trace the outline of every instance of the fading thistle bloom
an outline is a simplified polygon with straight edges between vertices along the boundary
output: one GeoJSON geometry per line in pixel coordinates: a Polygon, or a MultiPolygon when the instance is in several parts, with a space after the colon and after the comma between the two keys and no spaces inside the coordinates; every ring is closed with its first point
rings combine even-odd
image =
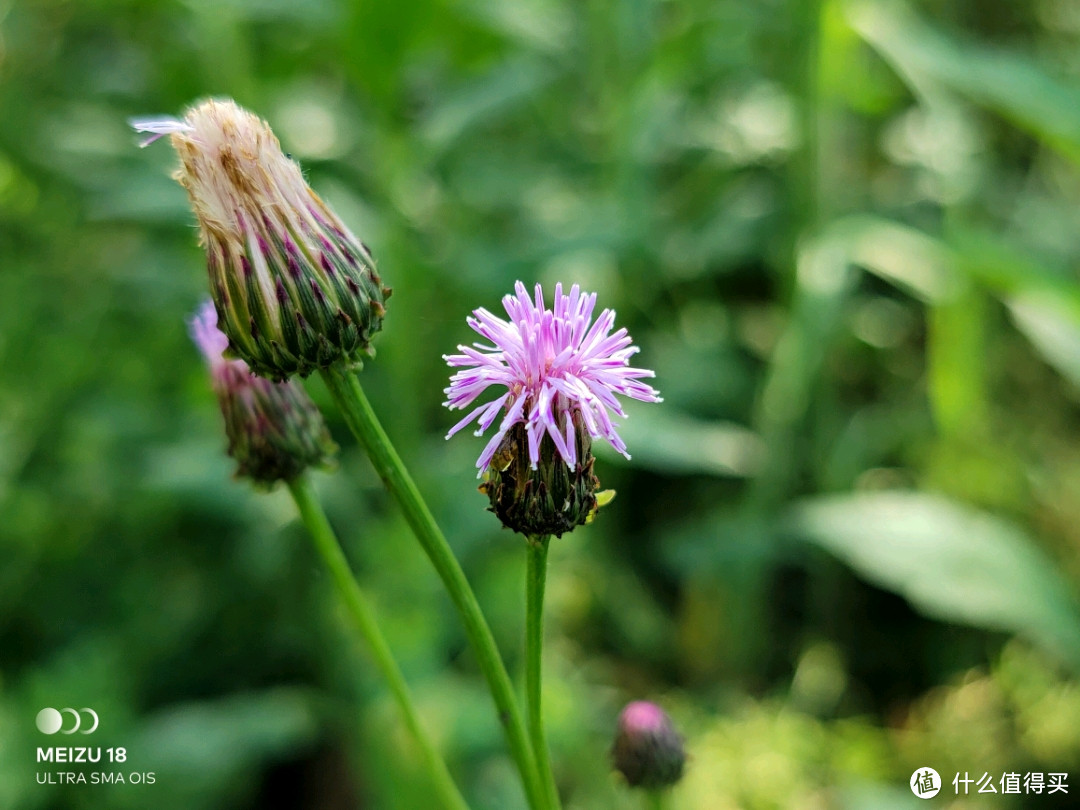
{"type": "Polygon", "coordinates": [[[307,374],[340,361],[354,362],[370,350],[369,340],[381,327],[390,290],[382,285],[369,250],[307,185],[299,166],[282,152],[277,138],[263,120],[228,100],[208,100],[188,109],[183,120],[169,118],[132,120],[137,132],[151,133],[142,146],[168,134],[182,164],[174,176],[187,191],[199,225],[201,243],[206,250],[211,293],[232,354],[244,360],[255,373],[275,379],[307,374]]]}
{"type": "Polygon", "coordinates": [[[207,299],[189,322],[191,336],[208,364],[214,389],[224,418],[228,444],[228,454],[237,461],[236,476],[249,478],[258,485],[271,487],[276,481],[292,481],[310,467],[325,467],[329,465],[337,448],[330,436],[320,411],[301,386],[293,381],[276,382],[254,375],[242,360],[225,358],[224,353],[228,346],[228,338],[217,327],[217,317],[213,302],[207,299]]]}
{"type": "Polygon", "coordinates": [[[627,705],[620,715],[612,755],[615,767],[626,779],[629,786],[657,790],[675,784],[682,776],[686,758],[682,738],[675,729],[668,715],[656,704],[646,701],[635,701],[627,705]]]}
{"type": "Polygon", "coordinates": [[[481,435],[501,416],[498,428],[477,461],[480,476],[487,476],[482,490],[489,496],[492,508],[507,527],[528,535],[560,534],[588,521],[596,510],[598,481],[592,471],[591,440],[602,437],[629,459],[626,446],[618,434],[612,416],[626,417],[616,394],[652,403],[661,401],[657,391],[640,380],[654,376],[654,371],[629,367],[629,358],[638,351],[624,327],[612,333],[615,313],[608,308],[593,322],[596,294],[584,294],[575,284],[567,295],[557,283],[552,308],[546,309],[540,284],[531,298],[523,284],[517,281],[514,295],[504,296],[503,305],[510,320],[503,320],[482,307],[466,320],[469,326],[489,342],[458,347],[461,354],[443,356],[450,366],[459,369],[451,376],[445,404],[450,410],[467,408],[491,387],[506,389],[499,397],[475,408],[448,432],[447,439],[475,420],[479,424],[475,435],[481,435]]]}

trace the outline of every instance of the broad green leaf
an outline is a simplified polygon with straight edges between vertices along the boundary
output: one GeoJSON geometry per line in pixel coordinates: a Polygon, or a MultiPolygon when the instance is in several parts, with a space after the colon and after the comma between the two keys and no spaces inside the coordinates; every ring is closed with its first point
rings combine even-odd
{"type": "Polygon", "coordinates": [[[1051,563],[1025,533],[1005,521],[969,509],[934,495],[911,492],[879,492],[808,499],[795,507],[790,524],[798,535],[836,556],[871,583],[904,596],[919,612],[931,618],[1022,635],[1044,646],[1075,667],[1080,668],[1080,615],[1075,597],[1051,563]]]}

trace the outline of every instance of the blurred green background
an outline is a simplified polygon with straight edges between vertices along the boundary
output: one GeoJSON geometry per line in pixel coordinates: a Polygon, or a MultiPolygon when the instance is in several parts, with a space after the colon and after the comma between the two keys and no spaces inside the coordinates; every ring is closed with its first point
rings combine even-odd
{"type": "MultiPolygon", "coordinates": [[[[602,452],[596,471],[619,495],[592,525],[552,543],[546,668],[548,727],[566,808],[638,808],[639,799],[609,772],[607,755],[618,710],[631,698],[660,701],[683,731],[692,756],[673,809],[920,807],[907,785],[914,768],[934,766],[947,782],[937,802],[959,808],[1066,806],[1071,796],[955,795],[951,777],[1068,772],[1080,795],[1080,156],[1080,4],[1075,0],[763,0],[516,0],[416,0],[408,4],[311,0],[0,0],[0,808],[431,808],[434,800],[380,681],[351,635],[286,493],[258,495],[231,477],[218,413],[183,322],[205,292],[204,262],[167,142],[139,151],[127,117],[171,113],[206,95],[229,95],[267,118],[312,184],[372,248],[395,295],[363,382],[472,579],[513,673],[521,675],[524,546],[486,511],[471,466],[483,443],[466,433],[446,443],[444,353],[471,339],[464,317],[477,306],[495,310],[515,280],[583,284],[631,330],[666,402],[633,409],[623,431],[634,460],[602,452]],[[35,746],[60,743],[37,732],[33,716],[44,707],[93,706],[102,718],[92,744],[128,748],[126,771],[155,772],[155,785],[73,786],[36,784],[35,746]]],[[[325,409],[343,450],[340,473],[315,480],[457,779],[476,808],[523,808],[523,798],[461,628],[423,555],[331,407],[325,409]]],[[[325,407],[327,394],[315,378],[307,386],[325,407]]]]}

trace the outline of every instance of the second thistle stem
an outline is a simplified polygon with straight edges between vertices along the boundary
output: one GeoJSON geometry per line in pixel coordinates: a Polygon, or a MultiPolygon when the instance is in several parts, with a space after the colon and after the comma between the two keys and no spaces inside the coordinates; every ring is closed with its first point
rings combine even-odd
{"type": "Polygon", "coordinates": [[[527,713],[530,737],[536,757],[540,780],[548,807],[556,808],[560,806],[545,735],[542,710],[542,661],[543,615],[549,536],[528,537],[527,548],[526,598],[526,643],[525,648],[527,713]]]}
{"type": "Polygon", "coordinates": [[[468,806],[458,790],[444,762],[421,723],[406,682],[378,625],[373,609],[355,579],[339,542],[307,479],[302,476],[289,482],[288,486],[305,525],[329,571],[343,603],[364,639],[377,666],[386,681],[401,712],[408,729],[419,748],[425,765],[444,807],[448,810],[468,810],[468,806]]]}
{"type": "Polygon", "coordinates": [[[493,636],[474,594],[453,552],[369,403],[355,375],[339,364],[323,370],[322,376],[351,430],[359,441],[388,490],[398,503],[406,520],[441,578],[460,616],[480,668],[486,679],[499,715],[511,754],[520,773],[529,806],[535,810],[543,810],[545,802],[535,760],[509,677],[493,636]]]}

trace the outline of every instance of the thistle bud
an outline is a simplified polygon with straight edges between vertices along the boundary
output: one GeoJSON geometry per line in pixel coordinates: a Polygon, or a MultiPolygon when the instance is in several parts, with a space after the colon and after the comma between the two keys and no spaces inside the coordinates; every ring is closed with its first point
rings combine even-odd
{"type": "Polygon", "coordinates": [[[199,225],[201,242],[206,251],[211,293],[232,354],[241,359],[257,374],[279,380],[297,373],[303,376],[341,361],[355,363],[361,353],[370,353],[370,339],[381,327],[390,290],[382,285],[369,250],[307,185],[297,164],[283,153],[276,137],[264,121],[230,101],[207,101],[189,109],[183,121],[174,119],[133,121],[136,130],[153,134],[143,145],[169,134],[182,163],[174,177],[187,189],[199,225]]]}
{"type": "Polygon", "coordinates": [[[620,715],[617,733],[612,752],[615,768],[623,775],[630,786],[656,790],[673,785],[681,779],[686,758],[681,737],[675,729],[666,713],[655,704],[645,701],[638,701],[628,704],[620,715]]]}
{"type": "Polygon", "coordinates": [[[598,506],[597,490],[599,482],[593,471],[594,460],[591,451],[591,440],[587,432],[577,424],[572,441],[576,442],[575,464],[571,466],[562,458],[549,436],[540,442],[539,459],[535,467],[531,464],[525,427],[519,423],[509,429],[495,453],[479,490],[489,497],[490,508],[506,527],[528,536],[554,535],[558,536],[590,521],[598,506]]]}
{"type": "Polygon", "coordinates": [[[327,467],[331,462],[336,449],[318,408],[299,384],[291,381],[275,382],[253,375],[243,361],[223,357],[229,339],[216,327],[216,315],[212,301],[206,301],[190,322],[191,336],[209,365],[214,390],[224,417],[229,454],[237,463],[236,477],[250,478],[255,484],[268,487],[279,481],[292,481],[310,467],[327,467]]]}

